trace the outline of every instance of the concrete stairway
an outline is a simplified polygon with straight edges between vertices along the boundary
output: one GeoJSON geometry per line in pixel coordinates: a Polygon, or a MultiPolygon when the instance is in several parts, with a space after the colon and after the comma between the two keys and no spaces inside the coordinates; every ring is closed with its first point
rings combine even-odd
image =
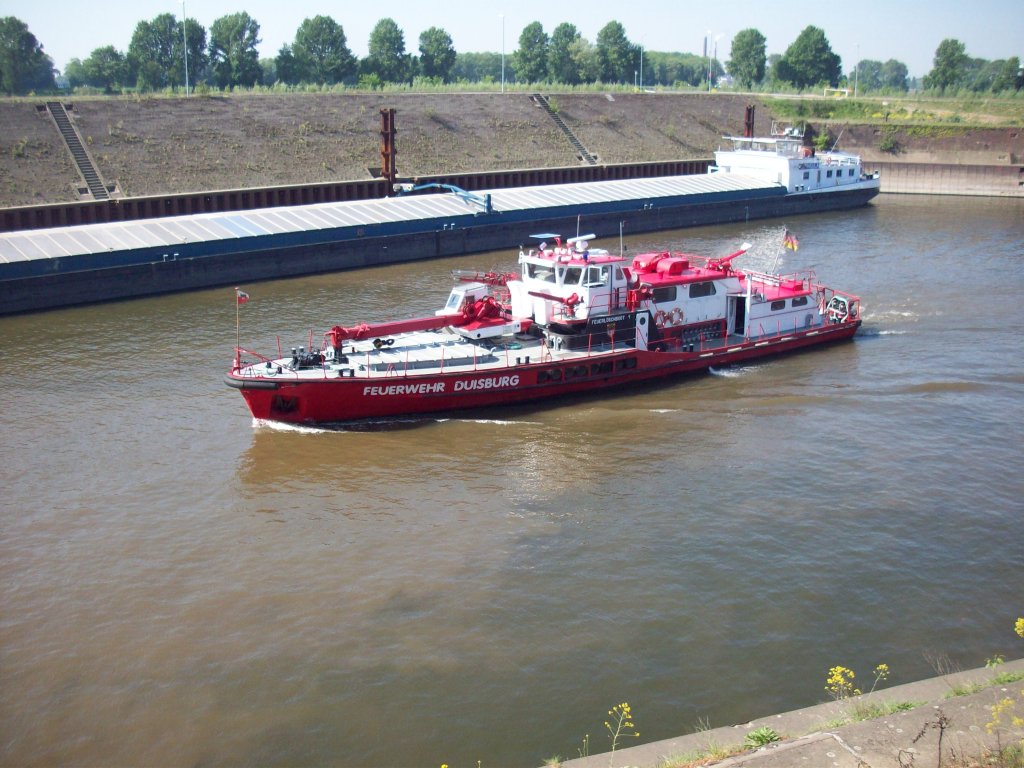
{"type": "Polygon", "coordinates": [[[532,94],[533,101],[543,108],[548,114],[554,122],[567,137],[582,161],[590,165],[597,165],[597,158],[589,152],[578,138],[564,122],[551,106],[547,98],[543,95],[539,93],[532,94]]]}
{"type": "Polygon", "coordinates": [[[58,101],[49,101],[46,106],[58,130],[61,134],[93,199],[98,200],[106,200],[110,198],[99,172],[85,148],[62,103],[58,101]]]}

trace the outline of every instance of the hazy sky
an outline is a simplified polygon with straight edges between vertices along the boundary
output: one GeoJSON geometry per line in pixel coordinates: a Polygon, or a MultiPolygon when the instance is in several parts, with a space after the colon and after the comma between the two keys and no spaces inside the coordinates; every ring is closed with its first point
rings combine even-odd
{"type": "MultiPolygon", "coordinates": [[[[990,60],[1024,56],[1024,14],[1020,0],[854,0],[848,3],[747,1],[722,2],[574,0],[503,0],[444,0],[436,3],[400,0],[387,4],[309,0],[293,4],[284,0],[186,0],[184,10],[208,29],[219,16],[245,10],[261,25],[260,57],[274,57],[282,45],[290,43],[302,19],[318,15],[332,16],[343,28],[353,54],[365,57],[370,31],[381,18],[391,16],[404,33],[407,52],[417,53],[420,32],[435,25],[449,32],[457,52],[512,51],[518,46],[518,37],[525,25],[538,20],[549,35],[560,22],[572,22],[587,40],[595,42],[598,31],[612,19],[624,25],[629,40],[651,50],[702,53],[704,36],[719,38],[718,59],[727,60],[732,37],[741,29],[756,28],[767,38],[767,53],[783,53],[807,25],[821,27],[847,73],[859,59],[902,60],[912,76],[922,76],[931,70],[935,51],[942,39],[955,38],[964,43],[969,56],[990,60]]],[[[71,58],[86,58],[93,49],[109,44],[125,52],[137,23],[163,13],[182,14],[182,2],[173,0],[0,0],[0,16],[14,15],[25,22],[61,70],[71,58]]]]}

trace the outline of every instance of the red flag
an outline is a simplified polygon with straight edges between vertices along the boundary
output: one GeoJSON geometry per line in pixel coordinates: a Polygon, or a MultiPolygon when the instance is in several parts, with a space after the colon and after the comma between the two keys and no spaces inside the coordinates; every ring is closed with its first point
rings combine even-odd
{"type": "Polygon", "coordinates": [[[243,304],[249,301],[249,295],[245,292],[241,291],[240,289],[236,288],[236,303],[239,305],[243,304]]]}
{"type": "Polygon", "coordinates": [[[783,240],[783,245],[788,248],[794,251],[798,250],[799,242],[797,238],[786,230],[783,240]]]}

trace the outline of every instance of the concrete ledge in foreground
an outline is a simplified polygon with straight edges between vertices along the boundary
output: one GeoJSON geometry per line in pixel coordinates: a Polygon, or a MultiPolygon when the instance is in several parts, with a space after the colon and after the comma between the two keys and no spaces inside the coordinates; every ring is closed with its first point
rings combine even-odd
{"type": "Polygon", "coordinates": [[[565,768],[670,768],[695,759],[710,746],[723,747],[741,746],[748,732],[767,725],[784,737],[783,741],[760,750],[745,752],[706,765],[757,768],[790,768],[794,766],[819,766],[827,768],[891,768],[898,766],[922,768],[939,765],[940,716],[945,719],[942,734],[942,759],[948,766],[955,759],[978,758],[998,747],[1020,742],[1024,737],[1024,726],[1012,727],[1007,715],[998,734],[988,734],[986,724],[993,720],[991,706],[1006,697],[1014,700],[1016,717],[1024,717],[1024,679],[1008,684],[992,684],[993,677],[1002,673],[1024,673],[1024,658],[992,668],[981,668],[884,689],[846,702],[831,702],[754,720],[747,723],[715,729],[616,751],[563,762],[565,768]],[[836,728],[828,727],[856,702],[917,702],[915,709],[836,728]],[[952,695],[952,690],[982,683],[988,687],[963,697],[952,695]]]}

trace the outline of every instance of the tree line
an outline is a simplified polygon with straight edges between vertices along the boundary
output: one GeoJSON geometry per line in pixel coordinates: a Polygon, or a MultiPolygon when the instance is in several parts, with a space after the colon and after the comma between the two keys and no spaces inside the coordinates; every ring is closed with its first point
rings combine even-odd
{"type": "MultiPolygon", "coordinates": [[[[549,35],[538,21],[523,28],[512,54],[456,52],[450,35],[438,26],[420,33],[417,53],[407,52],[404,33],[392,18],[382,18],[370,33],[367,56],[361,59],[352,54],[342,25],[327,15],[303,19],[291,43],[282,46],[275,57],[259,59],[260,24],[244,11],[217,18],[208,30],[193,19],[180,20],[168,13],[137,24],[126,52],[109,45],[95,49],[86,59],[70,59],[61,76],[62,85],[73,89],[87,87],[110,93],[130,89],[144,92],[181,88],[188,81],[192,90],[281,85],[339,85],[378,89],[387,84],[509,83],[579,85],[598,83],[683,88],[720,86],[724,80],[745,89],[779,90],[848,87],[867,91],[900,92],[916,86],[937,91],[1018,92],[1024,83],[1018,58],[990,61],[969,57],[962,42],[945,39],[936,50],[933,69],[919,83],[909,78],[906,65],[894,59],[886,61],[861,60],[845,74],[822,29],[811,25],[803,29],[783,54],[767,55],[764,35],[755,28],[741,30],[732,40],[730,59],[719,62],[716,43],[700,54],[647,51],[627,38],[623,24],[613,20],[604,26],[591,44],[572,23],[559,23],[549,35]]],[[[0,92],[10,95],[57,90],[57,71],[42,45],[19,18],[0,18],[0,92]]]]}

